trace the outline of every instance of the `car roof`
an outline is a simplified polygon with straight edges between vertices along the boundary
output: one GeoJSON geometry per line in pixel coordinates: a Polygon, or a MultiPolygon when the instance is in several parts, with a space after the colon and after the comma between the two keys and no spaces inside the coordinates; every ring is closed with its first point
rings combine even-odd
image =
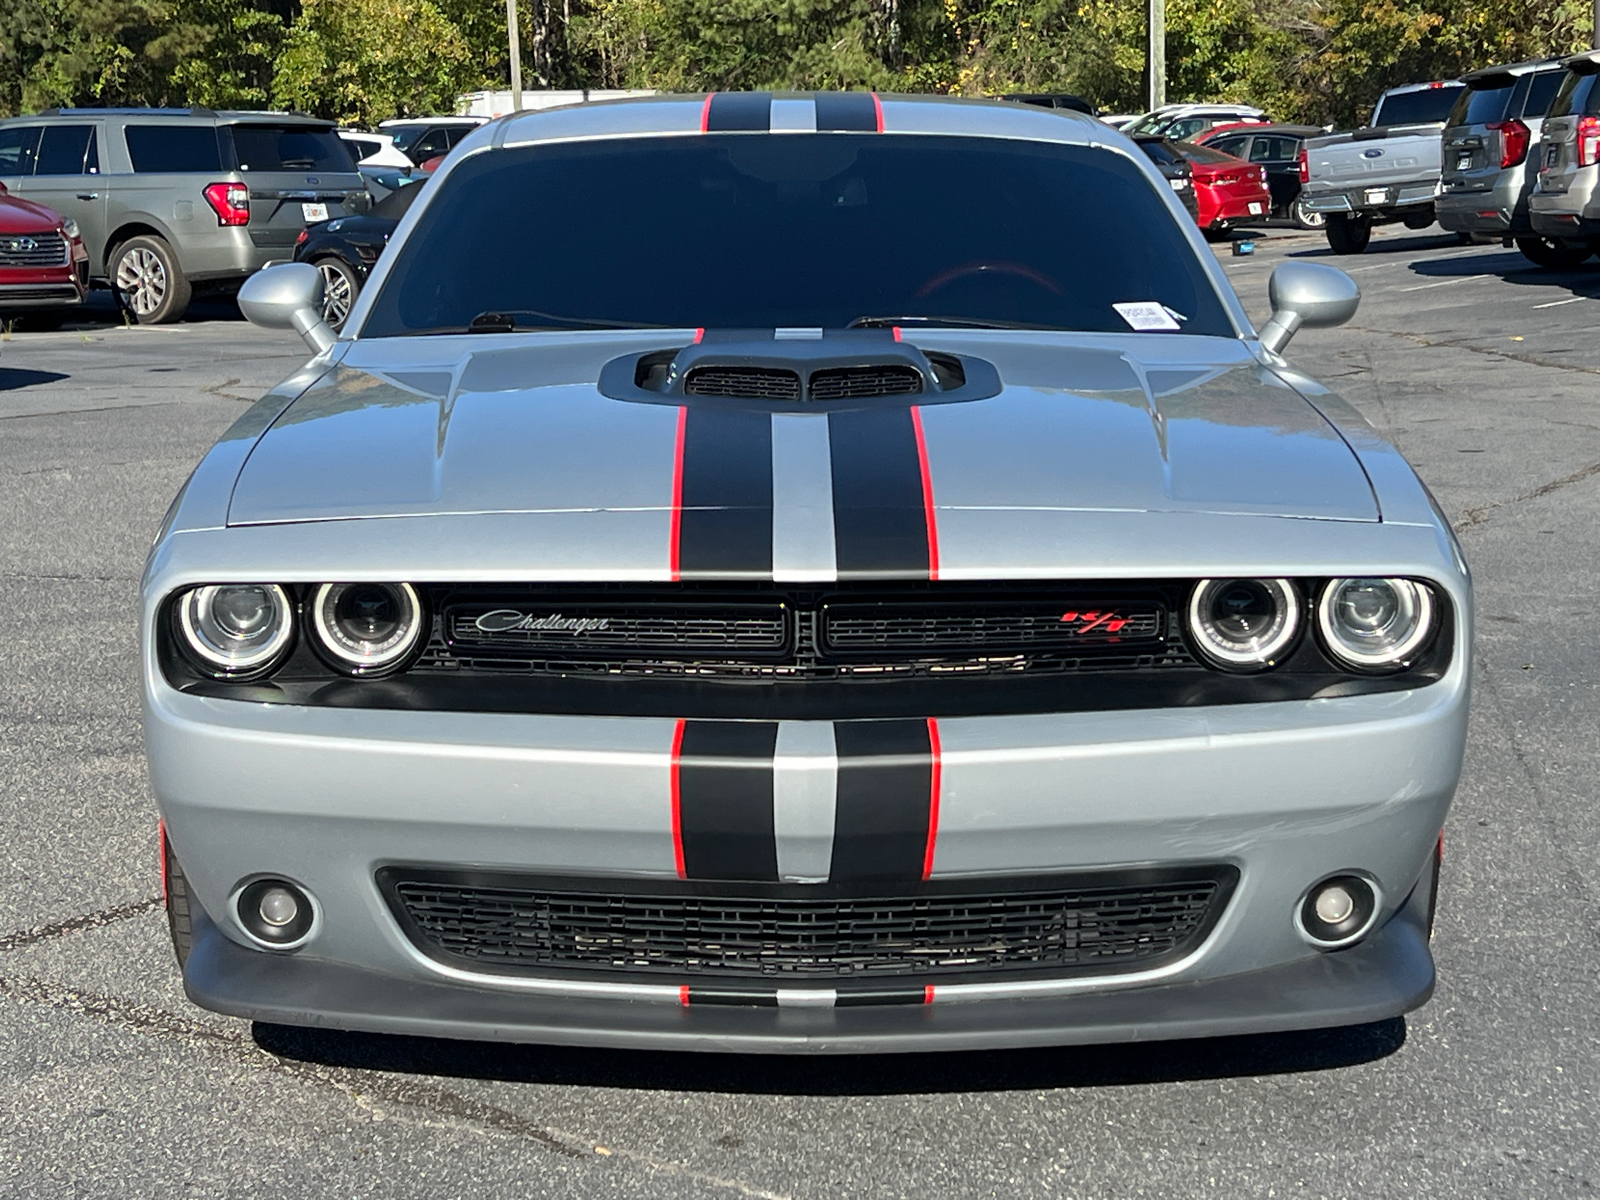
{"type": "Polygon", "coordinates": [[[1508,64],[1479,68],[1461,75],[1461,81],[1471,88],[1481,90],[1506,86],[1517,77],[1544,69],[1564,69],[1564,60],[1555,56],[1508,64]]]}
{"type": "Polygon", "coordinates": [[[1600,68],[1600,49],[1578,53],[1563,59],[1561,64],[1569,70],[1576,70],[1583,74],[1594,73],[1596,68],[1600,68]]]}
{"type": "Polygon", "coordinates": [[[379,122],[379,130],[390,126],[403,125],[456,124],[485,124],[490,119],[478,116],[460,115],[462,116],[429,116],[392,118],[379,122]]]}
{"type": "Polygon", "coordinates": [[[1235,125],[1217,127],[1203,135],[1209,139],[1216,135],[1224,136],[1291,135],[1304,137],[1318,135],[1324,132],[1323,127],[1318,126],[1283,123],[1240,123],[1235,125]]]}
{"type": "Polygon", "coordinates": [[[1380,99],[1386,96],[1429,90],[1452,88],[1464,86],[1460,79],[1452,79],[1397,86],[1386,90],[1380,95],[1380,99]]]}

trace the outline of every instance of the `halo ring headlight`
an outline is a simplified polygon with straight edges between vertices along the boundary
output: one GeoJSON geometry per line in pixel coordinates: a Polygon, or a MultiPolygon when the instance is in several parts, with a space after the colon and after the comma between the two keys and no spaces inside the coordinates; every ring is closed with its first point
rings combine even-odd
{"type": "Polygon", "coordinates": [[[319,646],[341,668],[356,674],[367,674],[392,669],[405,659],[420,641],[424,625],[421,603],[413,586],[405,583],[341,583],[320,585],[315,589],[309,605],[312,625],[319,646]]]}
{"type": "Polygon", "coordinates": [[[1436,608],[1431,589],[1412,580],[1397,578],[1343,578],[1330,580],[1323,589],[1317,607],[1318,627],[1327,650],[1340,664],[1358,671],[1390,671],[1404,668],[1433,632],[1436,608]]]}
{"type": "Polygon", "coordinates": [[[177,607],[178,622],[186,647],[199,664],[217,674],[236,675],[265,669],[284,653],[293,635],[293,610],[284,588],[274,584],[207,585],[191,589],[180,597],[177,607]]]}
{"type": "Polygon", "coordinates": [[[1192,590],[1188,607],[1188,631],[1201,656],[1222,669],[1241,672],[1260,671],[1275,665],[1297,638],[1301,621],[1301,603],[1295,587],[1289,579],[1201,579],[1192,590]]]}

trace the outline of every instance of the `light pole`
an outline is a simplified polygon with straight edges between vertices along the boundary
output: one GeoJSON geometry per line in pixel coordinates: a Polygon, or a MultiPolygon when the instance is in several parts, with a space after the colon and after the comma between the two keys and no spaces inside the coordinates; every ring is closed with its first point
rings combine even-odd
{"type": "Polygon", "coordinates": [[[510,63],[510,77],[513,107],[514,111],[520,111],[523,106],[520,55],[520,36],[517,13],[516,0],[506,0],[510,63]]]}
{"type": "MultiPolygon", "coordinates": [[[[1152,111],[1166,104],[1166,0],[1148,0],[1148,19],[1147,23],[1148,39],[1147,55],[1148,75],[1148,106],[1152,111]]],[[[1598,14],[1600,12],[1600,0],[1595,0],[1598,14]]]]}

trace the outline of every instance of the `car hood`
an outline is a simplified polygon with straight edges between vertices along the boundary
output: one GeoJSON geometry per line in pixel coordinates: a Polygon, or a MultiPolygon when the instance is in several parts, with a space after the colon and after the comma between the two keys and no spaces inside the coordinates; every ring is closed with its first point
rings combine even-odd
{"type": "Polygon", "coordinates": [[[0,234],[27,234],[53,231],[60,226],[62,218],[58,213],[47,207],[12,196],[0,196],[0,234]]]}
{"type": "Polygon", "coordinates": [[[790,531],[844,521],[836,510],[850,494],[877,520],[911,507],[930,520],[1000,530],[1030,511],[1214,513],[1367,522],[1380,519],[1372,486],[1355,454],[1319,411],[1237,342],[1186,336],[1109,337],[1088,345],[1082,336],[940,331],[905,335],[923,348],[968,355],[992,363],[1001,382],[998,394],[968,402],[925,401],[911,413],[903,397],[873,401],[880,416],[769,414],[756,402],[719,403],[716,418],[686,415],[669,397],[655,403],[609,398],[597,385],[605,362],[683,343],[671,333],[358,340],[335,367],[285,409],[250,452],[233,488],[228,525],[457,514],[663,512],[738,508],[758,493],[790,531]],[[909,454],[911,485],[891,481],[909,454]]]}

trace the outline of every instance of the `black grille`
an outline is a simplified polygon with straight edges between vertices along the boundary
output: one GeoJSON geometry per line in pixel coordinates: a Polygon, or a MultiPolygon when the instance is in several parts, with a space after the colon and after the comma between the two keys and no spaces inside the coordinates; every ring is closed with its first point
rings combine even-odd
{"type": "Polygon", "coordinates": [[[878,396],[916,394],[925,390],[922,374],[912,366],[882,366],[841,368],[818,371],[811,375],[809,381],[810,398],[819,401],[868,398],[878,396]]]}
{"type": "Polygon", "coordinates": [[[1040,650],[1068,650],[1078,647],[1129,644],[1159,640],[1163,631],[1162,611],[1154,605],[1081,602],[1020,602],[1009,604],[826,604],[822,610],[822,643],[828,651],[845,652],[920,651],[940,654],[1040,650]]]}
{"type": "Polygon", "coordinates": [[[8,285],[0,284],[0,300],[13,301],[29,300],[33,301],[76,302],[80,298],[76,287],[70,284],[30,286],[8,285]]]}
{"type": "Polygon", "coordinates": [[[693,368],[687,375],[684,388],[686,394],[713,396],[781,400],[798,400],[800,396],[800,378],[797,372],[790,370],[748,367],[709,366],[693,368]]]}
{"type": "Polygon", "coordinates": [[[883,979],[1127,970],[1182,955],[1197,945],[1218,915],[1237,876],[1230,868],[1151,870],[1068,880],[990,881],[984,884],[922,885],[920,894],[894,897],[829,895],[827,885],[805,888],[753,885],[658,885],[641,891],[619,881],[615,890],[598,891],[594,881],[546,881],[389,868],[378,877],[396,915],[419,948],[434,957],[499,972],[573,970],[631,976],[791,981],[815,984],[883,979]]]}
{"type": "Polygon", "coordinates": [[[35,234],[0,235],[0,267],[46,267],[63,265],[67,260],[65,240],[59,232],[43,232],[35,234]]]}
{"type": "Polygon", "coordinates": [[[785,604],[673,605],[648,606],[579,599],[562,603],[558,597],[542,603],[516,597],[505,604],[473,603],[446,607],[445,622],[450,643],[464,647],[496,647],[523,654],[532,651],[580,657],[607,652],[649,656],[675,653],[732,655],[777,653],[787,647],[792,624],[785,604]]]}

